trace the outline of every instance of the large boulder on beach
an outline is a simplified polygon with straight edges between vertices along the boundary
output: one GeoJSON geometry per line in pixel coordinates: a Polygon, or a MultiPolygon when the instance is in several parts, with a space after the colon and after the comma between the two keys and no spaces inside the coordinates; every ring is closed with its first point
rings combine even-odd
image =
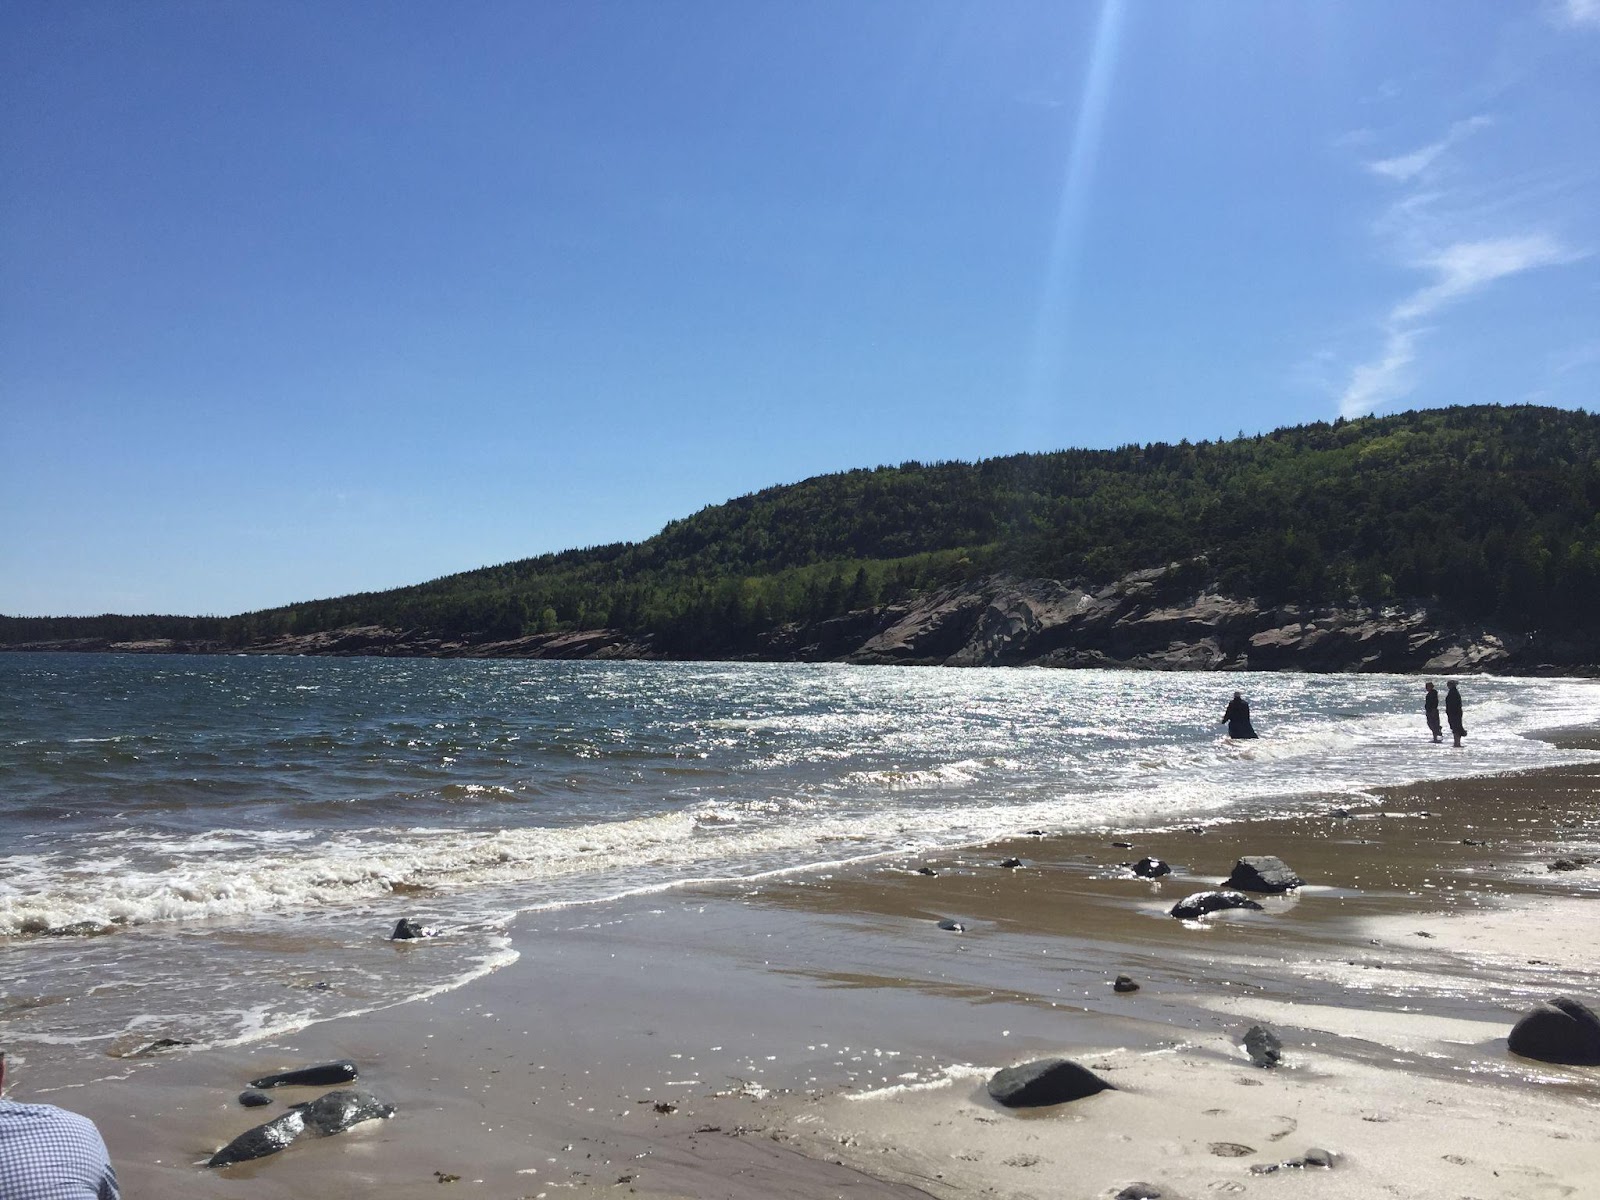
{"type": "Polygon", "coordinates": [[[1247,856],[1238,859],[1229,878],[1220,885],[1225,888],[1262,893],[1280,893],[1301,886],[1304,881],[1276,856],[1247,856]]]}
{"type": "Polygon", "coordinates": [[[1105,1090],[1114,1090],[1110,1084],[1075,1062],[1060,1058],[1034,1061],[1003,1069],[990,1078],[987,1087],[988,1093],[997,1102],[1007,1107],[1031,1107],[1055,1105],[1083,1098],[1105,1090]]]}
{"type": "Polygon", "coordinates": [[[306,1123],[302,1112],[291,1110],[273,1120],[246,1131],[215,1153],[207,1162],[207,1167],[223,1167],[275,1154],[286,1148],[304,1131],[306,1123]]]}
{"type": "Polygon", "coordinates": [[[360,1089],[333,1090],[310,1102],[293,1107],[303,1115],[306,1125],[322,1136],[337,1134],[365,1121],[388,1118],[394,1115],[394,1107],[367,1091],[360,1089]]]}
{"type": "Polygon", "coordinates": [[[1558,997],[1541,1003],[1517,1022],[1508,1037],[1509,1048],[1518,1055],[1547,1062],[1582,1065],[1600,1064],[1600,1019],[1586,1004],[1568,997],[1558,997]]]}
{"type": "Polygon", "coordinates": [[[1170,915],[1181,919],[1190,920],[1198,919],[1212,912],[1239,908],[1261,910],[1262,905],[1237,891],[1213,890],[1192,894],[1176,903],[1170,911],[1170,915]]]}
{"type": "Polygon", "coordinates": [[[359,1074],[356,1064],[350,1060],[341,1060],[322,1064],[266,1076],[250,1081],[250,1088],[270,1088],[282,1086],[323,1086],[354,1081],[359,1074]]]}

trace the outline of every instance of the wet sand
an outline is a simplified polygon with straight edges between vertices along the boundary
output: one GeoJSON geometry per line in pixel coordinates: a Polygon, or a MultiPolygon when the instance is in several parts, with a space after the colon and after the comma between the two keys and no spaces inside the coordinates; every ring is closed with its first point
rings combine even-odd
{"type": "MultiPolygon", "coordinates": [[[[643,1197],[1106,1197],[1138,1179],[1189,1200],[1214,1194],[1511,1198],[1583,1195],[1600,1188],[1600,1068],[1552,1067],[1511,1056],[1505,1033],[1534,1000],[1563,993],[1600,1003],[1600,867],[1553,873],[1545,865],[1561,855],[1600,855],[1600,764],[1391,790],[1368,801],[1287,801],[1282,819],[1164,831],[1029,837],[931,860],[933,877],[911,859],[527,916],[512,930],[519,961],[456,992],[249,1047],[71,1064],[50,1090],[22,1064],[11,1094],[83,1110],[101,1125],[130,1197],[553,1197],[593,1191],[643,1197]],[[242,1110],[235,1096],[253,1075],[340,1056],[360,1062],[364,1084],[398,1106],[397,1117],[220,1172],[196,1165],[232,1136],[317,1091],[285,1092],[273,1109],[242,1110]],[[1052,1054],[1076,1057],[1119,1089],[1060,1108],[1017,1114],[991,1103],[982,1084],[997,1067],[1052,1054]],[[1308,882],[1297,894],[1191,924],[1166,915],[1173,901],[1221,881],[1239,854],[1279,854],[1308,882]],[[1285,1065],[1269,1072],[1252,1066],[1237,1043],[1259,1021],[1283,1038],[1285,1065]],[[1147,853],[1171,862],[1175,874],[1152,884],[1118,867],[1147,853]],[[1314,1147],[1335,1153],[1336,1166],[1254,1173],[1314,1147]],[[1112,991],[1118,972],[1139,981],[1137,993],[1112,991]]],[[[429,953],[418,943],[393,947],[397,956],[429,953]]]]}

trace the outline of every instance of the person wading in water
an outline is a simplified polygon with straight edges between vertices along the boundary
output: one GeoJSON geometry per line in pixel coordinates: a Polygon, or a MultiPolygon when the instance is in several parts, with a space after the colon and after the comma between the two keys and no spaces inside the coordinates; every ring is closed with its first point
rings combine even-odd
{"type": "Polygon", "coordinates": [[[1425,718],[1434,743],[1442,742],[1442,730],[1439,712],[1439,697],[1434,684],[1430,681],[1425,684],[1425,718]]]}
{"type": "Polygon", "coordinates": [[[1463,705],[1456,683],[1452,680],[1447,683],[1447,694],[1445,700],[1445,709],[1448,722],[1454,738],[1454,747],[1460,748],[1467,731],[1463,722],[1463,705]]]}
{"type": "Polygon", "coordinates": [[[1249,704],[1237,690],[1226,708],[1222,718],[1228,725],[1228,737],[1232,739],[1254,739],[1258,737],[1251,722],[1249,704]]]}

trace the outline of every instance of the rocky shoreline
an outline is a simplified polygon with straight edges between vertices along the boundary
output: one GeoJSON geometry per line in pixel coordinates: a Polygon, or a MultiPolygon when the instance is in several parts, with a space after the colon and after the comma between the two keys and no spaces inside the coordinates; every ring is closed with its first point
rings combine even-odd
{"type": "MultiPolygon", "coordinates": [[[[1600,636],[1498,629],[1459,621],[1423,604],[1325,606],[1267,605],[1210,588],[1174,595],[1171,568],[1136,572],[1098,590],[1056,580],[993,576],[950,585],[901,602],[865,608],[826,620],[784,624],[760,636],[757,649],[742,660],[933,666],[1021,666],[1169,670],[1471,673],[1600,674],[1600,636]]],[[[1,649],[13,651],[270,654],[286,655],[595,660],[671,660],[650,636],[605,629],[544,633],[509,639],[361,625],[261,639],[242,647],[213,641],[73,639],[16,644],[1,649]]]]}

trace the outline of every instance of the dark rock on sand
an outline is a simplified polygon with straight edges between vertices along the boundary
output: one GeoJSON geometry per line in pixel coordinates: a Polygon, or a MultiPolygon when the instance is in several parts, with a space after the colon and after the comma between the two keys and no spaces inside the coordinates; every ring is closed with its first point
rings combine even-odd
{"type": "Polygon", "coordinates": [[[1301,886],[1304,881],[1276,856],[1247,856],[1238,859],[1229,878],[1221,883],[1222,887],[1261,893],[1279,893],[1301,886]]]}
{"type": "Polygon", "coordinates": [[[932,877],[938,875],[938,871],[932,867],[927,865],[917,868],[916,872],[920,875],[932,877]]]}
{"type": "Polygon", "coordinates": [[[357,1065],[349,1059],[332,1062],[261,1077],[250,1082],[251,1088],[271,1088],[281,1086],[322,1086],[353,1081],[359,1077],[357,1065]]]}
{"type": "Polygon", "coordinates": [[[1163,1194],[1161,1190],[1148,1183],[1136,1182],[1126,1186],[1116,1194],[1115,1200],[1161,1200],[1163,1194]]]}
{"type": "Polygon", "coordinates": [[[1170,911],[1170,915],[1183,919],[1198,919],[1212,912],[1238,908],[1260,910],[1264,906],[1236,891],[1222,891],[1213,890],[1193,894],[1176,903],[1170,911]]]}
{"type": "Polygon", "coordinates": [[[1004,859],[998,864],[1001,868],[1012,869],[1021,868],[1024,864],[1019,858],[1009,857],[1004,859]]]}
{"type": "Polygon", "coordinates": [[[438,936],[437,930],[408,917],[400,920],[396,925],[389,940],[413,940],[438,936]]]}
{"type": "Polygon", "coordinates": [[[1124,849],[1133,848],[1134,843],[1126,841],[1114,841],[1110,843],[1112,847],[1124,849]]]}
{"type": "Polygon", "coordinates": [[[937,927],[942,930],[958,932],[964,932],[966,928],[964,924],[958,921],[951,919],[944,919],[939,921],[937,927]]]}
{"type": "Polygon", "coordinates": [[[256,1089],[252,1088],[244,1091],[239,1095],[238,1100],[241,1105],[247,1107],[258,1107],[273,1104],[273,1099],[264,1092],[256,1089]]]}
{"type": "Polygon", "coordinates": [[[365,1121],[388,1118],[395,1113],[394,1107],[363,1089],[333,1090],[311,1102],[294,1106],[294,1110],[302,1114],[306,1125],[322,1136],[337,1134],[365,1121]]]}
{"type": "Polygon", "coordinates": [[[1159,878],[1171,873],[1171,866],[1162,860],[1147,856],[1131,864],[1122,864],[1140,878],[1159,878]]]}
{"type": "Polygon", "coordinates": [[[1590,865],[1593,860],[1582,857],[1573,857],[1569,858],[1560,858],[1549,864],[1547,870],[1553,872],[1562,872],[1575,871],[1590,865]]]}
{"type": "Polygon", "coordinates": [[[222,1167],[263,1157],[280,1152],[295,1140],[305,1129],[305,1119],[300,1111],[290,1110],[273,1120],[246,1131],[215,1153],[207,1163],[207,1167],[222,1167]]]}
{"type": "Polygon", "coordinates": [[[1244,1035],[1243,1044],[1253,1063],[1264,1068],[1277,1067],[1282,1061],[1282,1044],[1276,1035],[1264,1027],[1255,1025],[1244,1035]]]}
{"type": "Polygon", "coordinates": [[[1083,1098],[1105,1090],[1113,1090],[1112,1085],[1070,1060],[1058,1058],[1034,1061],[1003,1069],[990,1078],[987,1087],[988,1093],[997,1102],[1007,1107],[1031,1107],[1053,1105],[1083,1098]]]}
{"type": "Polygon", "coordinates": [[[1301,1160],[1304,1165],[1310,1167],[1333,1168],[1335,1160],[1335,1156],[1327,1150],[1318,1148],[1311,1148],[1306,1151],[1301,1160]]]}
{"type": "Polygon", "coordinates": [[[1140,990],[1140,985],[1129,976],[1125,974],[1118,974],[1114,980],[1113,989],[1119,993],[1130,993],[1140,990]]]}
{"type": "Polygon", "coordinates": [[[1569,997],[1557,997],[1540,1004],[1516,1023],[1509,1036],[1508,1043],[1511,1051],[1521,1056],[1548,1062],[1579,1065],[1600,1064],[1600,1018],[1585,1004],[1569,997]]]}

